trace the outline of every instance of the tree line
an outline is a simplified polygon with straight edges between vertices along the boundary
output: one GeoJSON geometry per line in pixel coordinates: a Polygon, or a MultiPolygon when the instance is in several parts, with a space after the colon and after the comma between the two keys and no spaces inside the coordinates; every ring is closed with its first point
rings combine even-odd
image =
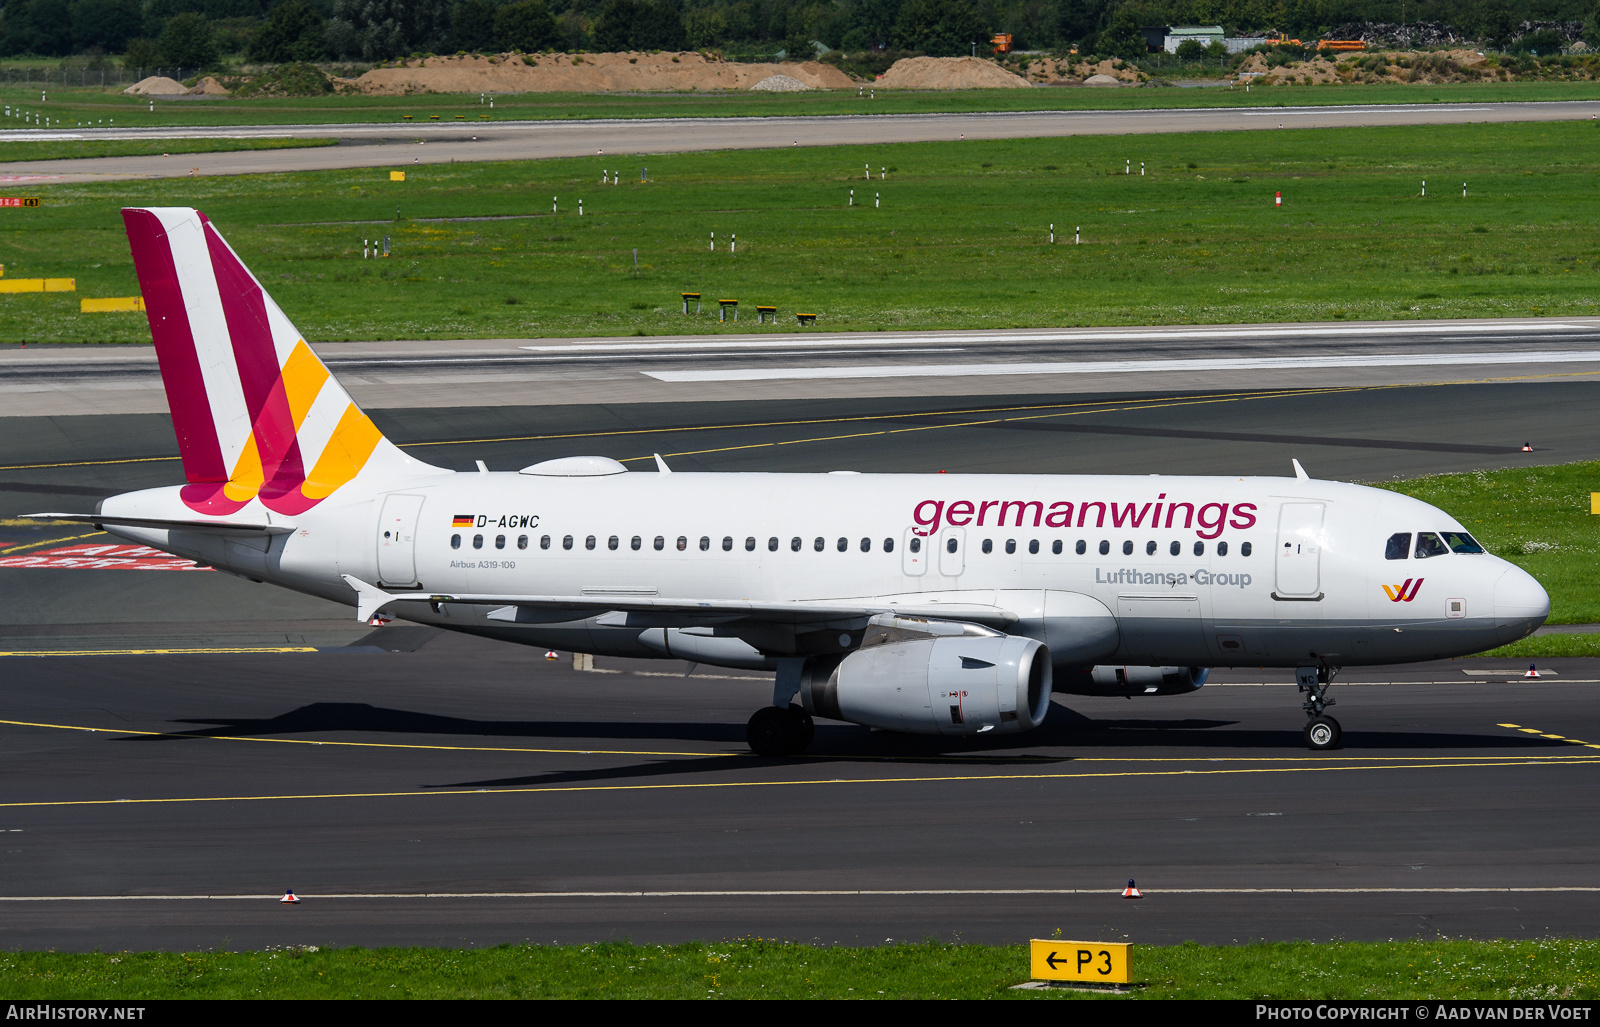
{"type": "Polygon", "coordinates": [[[178,65],[202,69],[228,57],[261,62],[348,60],[374,62],[423,53],[716,49],[732,55],[775,54],[810,57],[817,45],[847,52],[902,50],[942,56],[984,51],[992,33],[1010,33],[1015,49],[1062,50],[1076,45],[1084,52],[1133,57],[1145,51],[1144,26],[1219,24],[1238,34],[1274,29],[1308,40],[1353,23],[1444,25],[1466,38],[1504,45],[1554,23],[1585,25],[1585,35],[1598,38],[1596,0],[1240,0],[5,0],[0,9],[0,56],[63,57],[78,54],[124,54],[128,66],[178,65]]]}

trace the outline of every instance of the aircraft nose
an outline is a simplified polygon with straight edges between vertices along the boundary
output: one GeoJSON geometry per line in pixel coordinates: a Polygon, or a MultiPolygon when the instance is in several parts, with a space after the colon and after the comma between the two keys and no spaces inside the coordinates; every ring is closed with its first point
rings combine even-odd
{"type": "Polygon", "coordinates": [[[1494,608],[1497,633],[1507,642],[1525,637],[1543,624],[1550,611],[1550,601],[1547,593],[1537,580],[1520,568],[1514,566],[1507,569],[1498,580],[1494,588],[1494,608]]]}

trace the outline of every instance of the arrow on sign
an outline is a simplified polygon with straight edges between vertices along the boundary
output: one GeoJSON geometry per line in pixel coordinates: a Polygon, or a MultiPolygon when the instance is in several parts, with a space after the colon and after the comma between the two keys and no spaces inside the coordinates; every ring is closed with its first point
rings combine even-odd
{"type": "MultiPolygon", "coordinates": [[[[1057,961],[1056,953],[1052,950],[1046,961],[1051,970],[1057,969],[1056,965],[1057,961]]],[[[1067,961],[1063,959],[1060,961],[1064,963],[1067,961]]]]}

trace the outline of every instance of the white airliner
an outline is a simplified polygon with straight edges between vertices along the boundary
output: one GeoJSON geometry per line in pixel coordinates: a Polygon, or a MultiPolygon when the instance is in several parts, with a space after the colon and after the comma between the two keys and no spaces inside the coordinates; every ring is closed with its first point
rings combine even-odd
{"type": "Polygon", "coordinates": [[[557,650],[776,671],[773,703],[750,718],[748,740],[758,754],[797,753],[811,742],[814,715],[894,731],[950,735],[1024,732],[1043,723],[1054,691],[1103,696],[1175,695],[1202,688],[1209,667],[1243,665],[1291,668],[1305,698],[1307,744],[1325,750],[1341,740],[1326,691],[1339,667],[1437,659],[1475,653],[1528,636],[1549,614],[1548,595],[1528,573],[1488,553],[1446,512],[1396,493],[1305,477],[1265,477],[714,473],[633,472],[608,457],[571,455],[510,472],[459,473],[419,462],[389,442],[349,397],[209,221],[190,208],[125,209],[124,216],[188,483],[108,497],[93,514],[57,514],[226,571],[356,606],[358,620],[387,616],[557,650]]]}

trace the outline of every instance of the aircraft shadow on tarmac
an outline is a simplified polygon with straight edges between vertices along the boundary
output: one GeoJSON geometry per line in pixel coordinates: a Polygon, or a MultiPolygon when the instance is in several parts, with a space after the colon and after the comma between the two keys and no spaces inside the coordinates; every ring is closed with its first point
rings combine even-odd
{"type": "MultiPolygon", "coordinates": [[[[345,733],[551,740],[664,743],[716,743],[740,746],[727,754],[697,759],[676,758],[587,770],[558,771],[435,785],[441,788],[521,787],[612,780],[683,776],[755,765],[770,768],[856,762],[983,766],[1055,765],[1069,763],[1086,750],[1116,750],[1135,759],[1142,750],[1177,750],[1308,756],[1299,730],[1241,729],[1231,720],[1138,718],[1094,719],[1057,704],[1044,725],[1030,733],[989,738],[955,738],[872,731],[852,725],[818,723],[814,742],[804,757],[763,759],[742,751],[743,725],[722,723],[475,720],[353,703],[313,703],[269,719],[181,718],[177,723],[212,726],[157,735],[125,736],[120,741],[167,742],[201,738],[345,733]]],[[[1356,730],[1345,734],[1344,753],[1352,755],[1426,751],[1442,759],[1483,749],[1529,756],[1541,750],[1566,751],[1568,743],[1519,735],[1356,730]]]]}

